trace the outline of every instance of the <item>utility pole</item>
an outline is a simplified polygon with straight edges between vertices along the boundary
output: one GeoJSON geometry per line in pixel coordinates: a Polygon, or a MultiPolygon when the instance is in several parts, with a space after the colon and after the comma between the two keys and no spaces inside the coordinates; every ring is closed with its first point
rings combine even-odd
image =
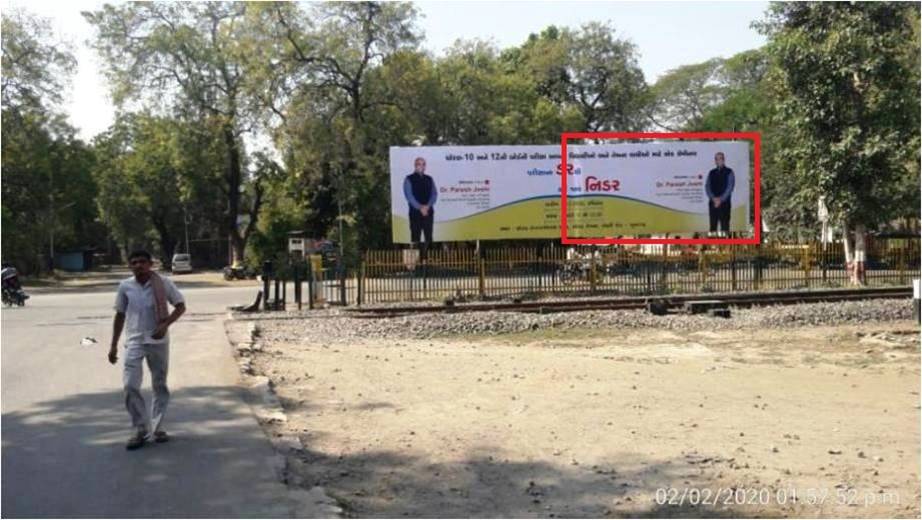
{"type": "Polygon", "coordinates": [[[339,236],[340,252],[340,259],[342,259],[344,255],[343,227],[342,203],[341,198],[341,194],[338,194],[338,214],[339,212],[338,221],[339,236]]]}
{"type": "Polygon", "coordinates": [[[183,208],[184,216],[185,234],[185,238],[186,254],[191,254],[189,243],[189,239],[188,224],[189,223],[186,205],[184,203],[183,208]]]}
{"type": "Polygon", "coordinates": [[[54,200],[54,181],[53,168],[49,170],[50,187],[49,192],[49,224],[50,222],[49,231],[50,236],[49,247],[49,270],[53,275],[54,269],[54,230],[56,218],[54,200]]]}
{"type": "Polygon", "coordinates": [[[344,181],[343,176],[345,173],[338,164],[333,163],[331,164],[336,180],[336,194],[338,210],[338,223],[339,245],[339,254],[340,262],[344,257],[344,240],[343,217],[342,200],[344,193],[344,181]]]}

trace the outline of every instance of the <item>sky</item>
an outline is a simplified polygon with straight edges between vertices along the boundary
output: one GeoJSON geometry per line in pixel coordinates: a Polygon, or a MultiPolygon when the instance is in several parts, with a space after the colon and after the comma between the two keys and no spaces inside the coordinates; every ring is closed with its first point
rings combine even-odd
{"type": "MultiPolygon", "coordinates": [[[[532,33],[537,33],[549,25],[576,27],[591,21],[611,21],[618,37],[630,40],[637,46],[640,66],[648,82],[652,83],[666,71],[682,65],[701,62],[714,57],[728,57],[739,52],[759,47],[765,43],[765,38],[750,27],[751,22],[762,18],[769,2],[623,2],[589,1],[429,1],[415,2],[421,13],[419,25],[425,35],[424,48],[438,56],[457,40],[475,38],[492,41],[500,48],[519,45],[532,33]]],[[[20,8],[51,19],[53,28],[62,40],[67,41],[78,62],[78,69],[71,83],[72,87],[62,108],[83,139],[88,140],[108,127],[113,120],[114,112],[98,58],[85,41],[93,37],[93,31],[79,12],[99,8],[103,2],[87,0],[53,1],[36,1],[8,0],[0,3],[0,9],[20,8]]]]}

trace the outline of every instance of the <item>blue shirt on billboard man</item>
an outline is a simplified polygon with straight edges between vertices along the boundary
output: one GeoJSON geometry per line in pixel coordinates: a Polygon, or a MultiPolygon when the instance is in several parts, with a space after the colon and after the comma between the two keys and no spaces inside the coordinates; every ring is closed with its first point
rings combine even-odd
{"type": "Polygon", "coordinates": [[[434,206],[437,200],[437,189],[432,177],[425,173],[426,165],[426,160],[418,156],[414,162],[414,172],[406,176],[403,185],[403,191],[409,205],[409,217],[411,237],[411,242],[417,245],[420,241],[420,234],[425,238],[421,246],[421,254],[424,259],[426,253],[433,240],[434,206]]]}
{"type": "Polygon", "coordinates": [[[719,224],[722,232],[729,232],[731,209],[731,197],[735,184],[735,176],[733,170],[725,166],[725,155],[718,151],[715,155],[715,163],[717,167],[709,171],[705,185],[708,201],[710,232],[716,232],[719,224]]]}

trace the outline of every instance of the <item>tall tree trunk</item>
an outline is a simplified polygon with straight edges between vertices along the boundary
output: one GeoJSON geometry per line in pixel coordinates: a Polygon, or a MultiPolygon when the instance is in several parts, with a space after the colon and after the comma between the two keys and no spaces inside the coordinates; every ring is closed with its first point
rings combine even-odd
{"type": "Polygon", "coordinates": [[[237,231],[231,232],[232,252],[232,263],[239,261],[243,262],[244,258],[246,242],[243,237],[241,237],[237,231]]]}
{"type": "Polygon", "coordinates": [[[163,252],[164,257],[162,260],[163,270],[168,271],[172,269],[172,259],[176,249],[176,240],[170,237],[165,238],[161,237],[161,249],[163,252]]]}
{"type": "Polygon", "coordinates": [[[866,285],[866,240],[867,234],[865,225],[860,223],[855,226],[855,254],[853,272],[853,283],[857,285],[866,285]]]}
{"type": "Polygon", "coordinates": [[[172,259],[175,251],[177,239],[169,233],[169,228],[164,220],[157,219],[153,223],[155,228],[158,232],[161,252],[161,264],[163,270],[168,271],[172,269],[172,259]]]}
{"type": "Polygon", "coordinates": [[[228,192],[228,199],[227,212],[225,224],[227,227],[232,253],[231,263],[243,261],[246,242],[237,225],[240,202],[240,187],[242,179],[240,152],[237,140],[232,126],[228,124],[221,128],[227,151],[227,166],[226,177],[228,192]]]}

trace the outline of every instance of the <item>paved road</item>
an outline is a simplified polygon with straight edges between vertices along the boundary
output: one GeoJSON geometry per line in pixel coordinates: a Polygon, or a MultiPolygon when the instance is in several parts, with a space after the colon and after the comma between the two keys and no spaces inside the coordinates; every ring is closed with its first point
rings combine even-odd
{"type": "MultiPolygon", "coordinates": [[[[237,387],[238,374],[223,331],[226,305],[251,301],[254,288],[188,288],[184,290],[189,311],[172,329],[170,380],[172,399],[166,425],[174,439],[165,445],[151,445],[131,453],[123,448],[130,431],[121,390],[121,365],[113,368],[105,359],[111,331],[113,292],[37,294],[23,307],[2,310],[2,512],[4,517],[272,517],[311,516],[310,506],[305,506],[303,492],[291,491],[276,481],[271,461],[274,454],[237,387]],[[95,346],[82,346],[80,340],[87,335],[100,340],[95,346]]],[[[150,402],[149,377],[145,370],[145,396],[150,402]]]]}

